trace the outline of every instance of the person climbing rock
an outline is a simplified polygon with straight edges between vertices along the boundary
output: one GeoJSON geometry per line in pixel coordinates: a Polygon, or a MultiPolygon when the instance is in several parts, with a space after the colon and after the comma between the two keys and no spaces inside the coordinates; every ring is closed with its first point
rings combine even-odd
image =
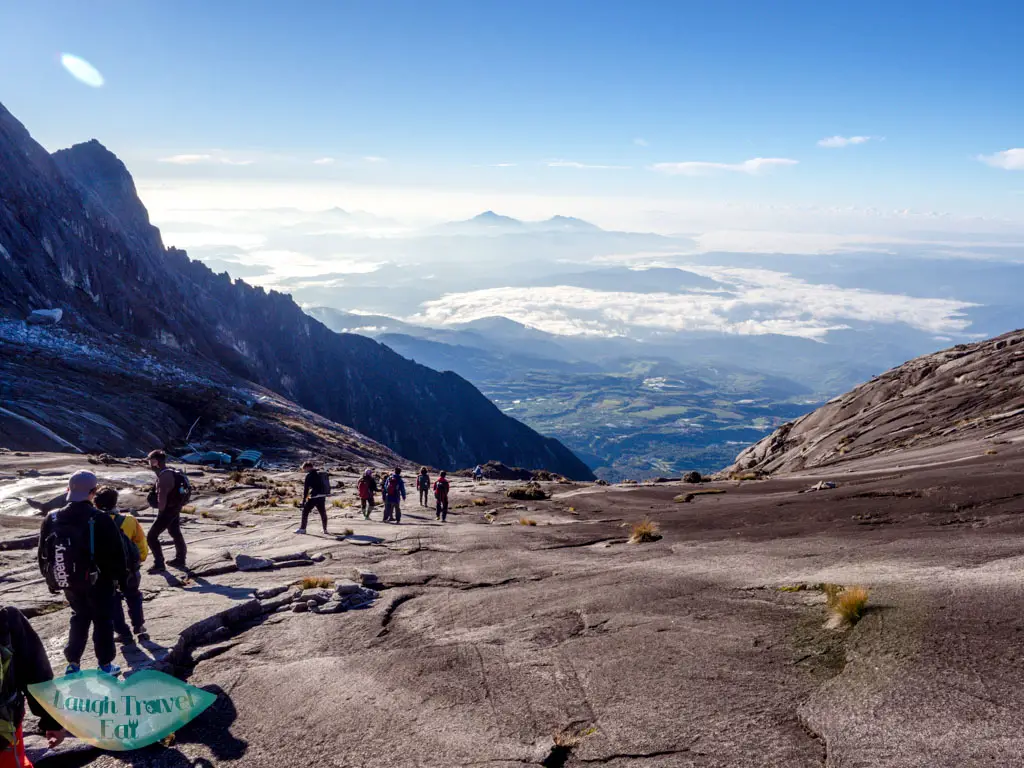
{"type": "Polygon", "coordinates": [[[166,571],[163,553],[159,538],[165,530],[170,534],[175,548],[175,557],[167,563],[173,567],[185,569],[187,548],[180,524],[181,512],[191,495],[191,486],[184,472],[166,466],[167,455],[163,450],[154,450],[148,456],[150,467],[157,476],[155,506],[158,510],[157,517],[150,529],[147,538],[148,547],[153,554],[154,563],[148,572],[157,573],[166,571]]]}
{"type": "Polygon", "coordinates": [[[417,477],[416,486],[419,492],[419,497],[420,505],[424,507],[429,507],[428,501],[431,488],[431,481],[426,467],[421,467],[419,475],[417,477]]]}
{"type": "Polygon", "coordinates": [[[123,586],[129,574],[120,531],[110,516],[102,513],[93,506],[97,483],[95,475],[87,471],[80,471],[70,476],[67,495],[70,503],[63,508],[46,516],[41,526],[37,556],[40,570],[52,594],[63,592],[71,609],[70,630],[64,654],[68,663],[66,675],[79,671],[91,624],[94,650],[101,670],[115,676],[120,673],[120,667],[113,663],[116,653],[111,613],[115,597],[115,584],[123,586]]]}
{"type": "Polygon", "coordinates": [[[318,511],[322,524],[323,533],[327,535],[328,531],[326,504],[326,499],[330,492],[330,488],[323,488],[325,475],[317,470],[314,462],[308,461],[302,465],[302,469],[307,472],[304,481],[301,523],[295,534],[305,534],[310,512],[314,508],[318,511]]]}
{"type": "Polygon", "coordinates": [[[400,468],[396,467],[391,475],[386,479],[383,489],[384,511],[384,522],[389,522],[393,520],[396,524],[400,523],[401,517],[400,501],[406,500],[406,491],[400,468]]]}
{"type": "Polygon", "coordinates": [[[361,508],[364,519],[368,520],[375,505],[374,495],[377,491],[377,484],[372,469],[367,468],[364,472],[359,481],[357,489],[360,500],[361,508]]]}
{"type": "Polygon", "coordinates": [[[433,488],[436,506],[436,519],[446,523],[446,521],[449,505],[448,501],[450,485],[446,477],[446,471],[442,470],[439,474],[438,480],[434,484],[433,488]]]}
{"type": "Polygon", "coordinates": [[[0,610],[0,768],[33,768],[26,755],[22,729],[26,706],[40,719],[40,728],[45,732],[49,747],[53,749],[64,741],[65,732],[58,722],[32,696],[26,686],[53,680],[53,672],[42,641],[21,612],[12,606],[2,606],[0,610]]]}
{"type": "Polygon", "coordinates": [[[122,544],[125,551],[128,576],[116,595],[113,604],[112,617],[117,640],[123,644],[133,644],[136,635],[140,641],[144,641],[150,639],[144,620],[143,597],[140,590],[141,580],[141,564],[149,555],[145,532],[140,523],[132,514],[117,509],[118,493],[116,489],[104,485],[96,492],[94,503],[98,510],[109,515],[122,533],[122,544]],[[126,604],[131,624],[129,629],[122,603],[126,604]]]}

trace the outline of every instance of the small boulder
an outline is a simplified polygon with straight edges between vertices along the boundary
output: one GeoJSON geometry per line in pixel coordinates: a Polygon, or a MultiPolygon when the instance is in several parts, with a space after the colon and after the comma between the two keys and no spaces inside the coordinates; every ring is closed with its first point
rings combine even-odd
{"type": "Polygon", "coordinates": [[[274,567],[274,561],[269,559],[241,553],[235,556],[235,564],[239,571],[255,571],[271,569],[274,567]]]}
{"type": "Polygon", "coordinates": [[[305,612],[309,611],[309,605],[304,602],[297,602],[293,604],[292,609],[293,612],[305,612]]]}
{"type": "Polygon", "coordinates": [[[325,588],[310,588],[302,591],[299,598],[300,601],[309,603],[310,602],[319,605],[326,603],[334,599],[335,594],[332,590],[325,588]]]}
{"type": "Polygon", "coordinates": [[[340,601],[332,600],[318,607],[319,608],[314,611],[321,614],[331,614],[340,612],[344,610],[344,606],[340,601]]]}
{"type": "Polygon", "coordinates": [[[690,484],[697,484],[702,482],[703,478],[700,472],[695,471],[691,471],[684,474],[683,481],[690,484]]]}
{"type": "Polygon", "coordinates": [[[367,586],[380,583],[379,582],[378,576],[373,572],[360,569],[356,569],[355,573],[355,577],[363,586],[367,586]]]}
{"type": "Polygon", "coordinates": [[[255,591],[254,595],[257,599],[266,600],[283,594],[290,589],[289,585],[279,586],[255,591]]]}
{"type": "Polygon", "coordinates": [[[61,309],[57,308],[55,309],[45,309],[35,310],[30,313],[26,319],[27,323],[33,325],[56,325],[60,323],[63,313],[61,309]]]}
{"type": "Polygon", "coordinates": [[[359,584],[352,580],[348,579],[340,579],[335,582],[335,590],[338,595],[346,596],[357,593],[361,590],[359,584]]]}
{"type": "Polygon", "coordinates": [[[318,607],[320,603],[315,600],[311,599],[305,602],[308,611],[314,611],[318,607]]]}

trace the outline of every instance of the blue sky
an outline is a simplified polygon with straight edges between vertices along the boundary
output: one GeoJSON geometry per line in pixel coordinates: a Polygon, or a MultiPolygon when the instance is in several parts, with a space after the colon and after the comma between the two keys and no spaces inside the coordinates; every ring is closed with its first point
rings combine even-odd
{"type": "Polygon", "coordinates": [[[1024,156],[994,154],[1024,146],[1024,101],[1018,80],[1024,69],[1024,46],[1018,45],[1024,6],[1007,2],[574,2],[238,2],[62,2],[38,0],[0,5],[0,99],[50,150],[95,136],[124,158],[141,182],[238,186],[291,184],[316,189],[378,189],[459,192],[454,210],[518,200],[612,198],[644,208],[711,201],[718,205],[858,206],[1024,219],[1024,156]],[[73,79],[58,63],[62,51],[84,57],[105,76],[103,88],[91,88],[73,79]],[[844,147],[820,147],[817,142],[832,136],[868,138],[844,147]],[[755,157],[796,162],[744,165],[755,157]]]}

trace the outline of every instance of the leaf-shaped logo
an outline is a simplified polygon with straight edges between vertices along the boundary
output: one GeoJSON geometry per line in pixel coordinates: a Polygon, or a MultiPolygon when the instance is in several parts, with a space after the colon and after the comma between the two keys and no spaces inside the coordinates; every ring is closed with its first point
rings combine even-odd
{"type": "Polygon", "coordinates": [[[215,695],[187,684],[165,673],[149,670],[138,672],[123,680],[96,670],[88,670],[28,686],[34,698],[63,726],[76,737],[104,750],[121,751],[142,748],[158,741],[182,727],[209,707],[216,699],[215,695]]]}

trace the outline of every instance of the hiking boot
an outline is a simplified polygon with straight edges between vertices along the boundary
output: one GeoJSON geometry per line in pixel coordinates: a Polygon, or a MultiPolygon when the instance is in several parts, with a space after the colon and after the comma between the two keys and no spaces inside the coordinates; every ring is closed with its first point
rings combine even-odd
{"type": "Polygon", "coordinates": [[[323,534],[325,535],[329,535],[329,533],[327,529],[325,527],[323,530],[323,534]]]}
{"type": "Polygon", "coordinates": [[[434,517],[436,521],[440,521],[441,519],[442,518],[438,515],[434,517]]]}
{"type": "Polygon", "coordinates": [[[100,671],[115,677],[119,676],[122,670],[120,666],[116,664],[112,663],[108,663],[99,667],[100,671]]]}
{"type": "Polygon", "coordinates": [[[296,534],[306,534],[306,529],[302,527],[298,528],[293,532],[296,534]]]}
{"type": "Polygon", "coordinates": [[[65,669],[65,676],[77,673],[81,671],[79,664],[75,663],[68,663],[65,669]]]}
{"type": "Polygon", "coordinates": [[[139,641],[148,641],[150,638],[147,628],[143,625],[134,630],[136,636],[139,641]]]}
{"type": "Polygon", "coordinates": [[[147,568],[147,573],[153,574],[157,574],[166,572],[166,568],[164,564],[155,564],[148,569],[147,568]]]}
{"type": "Polygon", "coordinates": [[[117,632],[115,639],[120,645],[132,645],[135,641],[133,634],[127,630],[117,632]]]}
{"type": "Polygon", "coordinates": [[[183,558],[175,558],[168,561],[167,563],[169,566],[181,569],[187,569],[186,562],[183,558]]]}

